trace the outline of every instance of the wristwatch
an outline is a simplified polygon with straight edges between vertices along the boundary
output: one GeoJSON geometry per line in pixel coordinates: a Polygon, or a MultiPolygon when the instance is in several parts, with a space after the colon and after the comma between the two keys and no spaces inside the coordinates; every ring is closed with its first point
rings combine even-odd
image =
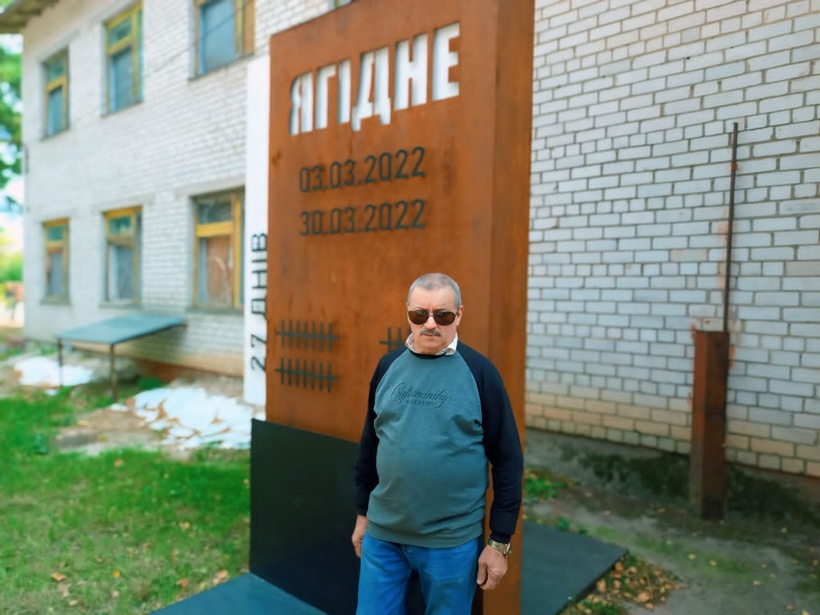
{"type": "Polygon", "coordinates": [[[503,554],[505,558],[509,556],[512,550],[512,546],[511,543],[502,543],[494,540],[492,538],[488,539],[486,544],[491,548],[498,551],[503,554]]]}

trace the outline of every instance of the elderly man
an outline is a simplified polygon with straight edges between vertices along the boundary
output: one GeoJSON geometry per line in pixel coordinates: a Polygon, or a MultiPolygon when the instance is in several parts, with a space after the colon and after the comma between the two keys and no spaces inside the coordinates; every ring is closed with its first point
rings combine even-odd
{"type": "Polygon", "coordinates": [[[355,478],[358,514],[351,540],[361,561],[358,614],[365,615],[404,613],[408,580],[414,570],[418,575],[428,614],[469,615],[476,585],[487,591],[495,588],[506,572],[510,543],[520,509],[523,458],[519,435],[505,387],[496,368],[488,359],[458,340],[457,329],[464,313],[459,286],[451,277],[440,273],[428,273],[413,281],[407,297],[407,314],[411,330],[405,347],[389,353],[381,359],[371,379],[367,414],[359,447],[355,478]],[[486,544],[482,541],[488,461],[492,468],[493,496],[489,522],[490,536],[486,544]]]}

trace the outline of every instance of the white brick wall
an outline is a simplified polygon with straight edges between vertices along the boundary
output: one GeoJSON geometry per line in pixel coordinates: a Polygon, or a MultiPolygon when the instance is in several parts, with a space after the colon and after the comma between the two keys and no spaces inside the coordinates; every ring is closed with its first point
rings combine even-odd
{"type": "Polygon", "coordinates": [[[528,327],[527,422],[536,427],[688,453],[694,348],[690,331],[722,329],[732,122],[740,126],[729,328],[732,333],[732,362],[728,385],[727,459],[735,462],[820,477],[820,192],[820,114],[820,2],[777,0],[591,0],[536,0],[530,275],[528,327]]]}
{"type": "MultiPolygon", "coordinates": [[[[25,335],[47,340],[60,330],[121,314],[121,310],[102,306],[103,262],[103,211],[140,204],[143,229],[142,295],[144,308],[185,315],[187,329],[146,338],[120,349],[156,360],[242,374],[242,313],[218,315],[192,311],[193,218],[190,197],[214,190],[243,187],[245,160],[245,59],[201,77],[192,78],[192,2],[143,0],[143,103],[110,115],[104,114],[104,21],[132,4],[123,0],[63,0],[30,22],[24,34],[24,137],[27,153],[25,270],[27,293],[25,335]],[[58,217],[70,217],[70,305],[50,305],[41,303],[44,281],[44,253],[41,222],[58,217]],[[69,53],[69,91],[70,129],[52,138],[42,139],[43,103],[41,61],[67,46],[69,53]]],[[[266,54],[270,35],[329,9],[328,0],[256,0],[256,54],[266,54]]]]}

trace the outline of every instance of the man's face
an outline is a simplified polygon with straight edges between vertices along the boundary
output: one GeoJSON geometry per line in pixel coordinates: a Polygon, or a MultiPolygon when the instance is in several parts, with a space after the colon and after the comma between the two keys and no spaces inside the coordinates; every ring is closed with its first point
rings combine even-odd
{"type": "Polygon", "coordinates": [[[423,354],[435,354],[450,344],[455,337],[461,318],[464,306],[455,306],[455,296],[452,290],[448,288],[442,288],[434,290],[426,290],[422,288],[416,288],[410,296],[407,307],[408,311],[423,310],[428,312],[426,322],[422,324],[415,324],[408,319],[414,340],[414,351],[423,354]],[[455,320],[450,325],[442,325],[435,322],[432,313],[437,311],[447,311],[455,313],[455,320]]]}

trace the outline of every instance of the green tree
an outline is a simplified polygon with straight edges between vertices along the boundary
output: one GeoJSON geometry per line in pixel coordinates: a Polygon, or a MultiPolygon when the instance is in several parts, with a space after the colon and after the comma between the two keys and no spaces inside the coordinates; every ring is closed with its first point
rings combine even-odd
{"type": "MultiPolygon", "coordinates": [[[[22,127],[21,118],[21,54],[0,44],[0,190],[14,177],[20,174],[21,166],[22,140],[21,131],[22,127]]],[[[8,5],[12,0],[0,0],[0,8],[8,5]]]]}
{"type": "MultiPolygon", "coordinates": [[[[6,282],[18,282],[22,281],[22,271],[23,267],[22,254],[20,250],[13,247],[10,240],[6,235],[6,230],[0,226],[0,285],[6,282]]],[[[2,298],[0,295],[0,302],[2,298]]]]}

